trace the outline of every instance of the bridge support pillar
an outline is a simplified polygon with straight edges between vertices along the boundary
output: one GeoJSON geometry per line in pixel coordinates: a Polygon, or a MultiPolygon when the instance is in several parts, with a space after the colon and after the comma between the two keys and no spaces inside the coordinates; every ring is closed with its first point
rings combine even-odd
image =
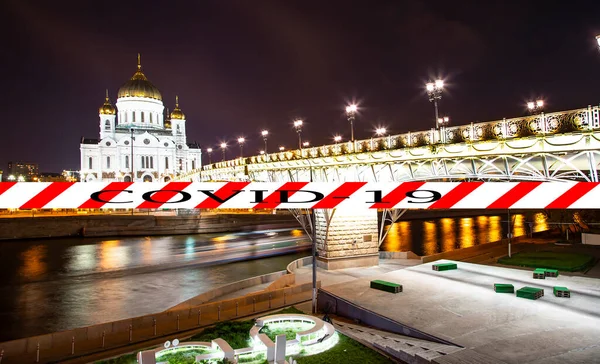
{"type": "Polygon", "coordinates": [[[330,270],[356,267],[377,266],[379,261],[378,232],[378,215],[375,209],[356,210],[356,211],[340,209],[334,210],[315,210],[317,251],[318,255],[317,265],[322,268],[330,270]]]}

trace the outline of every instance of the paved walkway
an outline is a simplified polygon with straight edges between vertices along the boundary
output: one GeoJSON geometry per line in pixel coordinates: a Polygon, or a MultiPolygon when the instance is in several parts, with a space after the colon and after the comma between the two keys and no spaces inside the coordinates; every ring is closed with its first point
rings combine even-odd
{"type": "Polygon", "coordinates": [[[327,291],[348,301],[419,330],[508,363],[550,364],[555,363],[600,363],[600,346],[597,341],[600,336],[600,280],[573,276],[563,276],[541,280],[534,280],[530,271],[459,262],[459,269],[445,272],[433,272],[430,263],[324,287],[327,291]],[[519,298],[512,294],[496,294],[493,289],[493,283],[511,283],[518,289],[524,286],[545,288],[545,296],[535,301],[519,298]],[[370,289],[368,281],[374,278],[401,283],[404,291],[395,295],[370,289]],[[568,287],[572,293],[572,299],[560,298],[552,296],[552,289],[555,285],[568,287]]]}

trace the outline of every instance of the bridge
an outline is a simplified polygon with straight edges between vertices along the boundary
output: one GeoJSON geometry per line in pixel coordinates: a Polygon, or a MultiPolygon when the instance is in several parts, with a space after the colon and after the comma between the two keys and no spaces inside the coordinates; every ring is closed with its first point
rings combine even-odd
{"type": "MultiPolygon", "coordinates": [[[[367,139],[236,159],[207,165],[177,178],[190,181],[325,182],[365,181],[374,182],[435,181],[579,181],[598,182],[598,164],[600,160],[600,109],[597,105],[578,109],[498,120],[367,139]]],[[[319,264],[329,269],[376,264],[379,246],[385,237],[383,225],[386,221],[396,222],[404,212],[396,210],[385,211],[380,226],[376,211],[352,211],[316,210],[315,221],[319,264]]],[[[308,233],[313,230],[306,211],[292,211],[308,233]]]]}

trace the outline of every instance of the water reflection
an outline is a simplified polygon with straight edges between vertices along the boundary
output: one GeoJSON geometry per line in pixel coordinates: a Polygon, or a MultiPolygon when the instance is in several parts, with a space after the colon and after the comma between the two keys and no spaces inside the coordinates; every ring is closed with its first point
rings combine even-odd
{"type": "Polygon", "coordinates": [[[21,276],[24,276],[25,278],[32,279],[42,275],[46,272],[46,263],[44,262],[46,251],[46,245],[36,245],[23,252],[21,256],[22,264],[20,272],[21,276]]]}
{"type": "MultiPolygon", "coordinates": [[[[442,218],[425,221],[417,220],[400,221],[391,227],[387,226],[388,232],[381,249],[387,251],[412,251],[419,255],[427,255],[501,240],[506,237],[506,227],[507,215],[483,215],[472,217],[442,218]]],[[[545,230],[549,228],[546,215],[540,211],[526,216],[522,214],[511,214],[511,228],[513,236],[520,236],[545,230]]]]}

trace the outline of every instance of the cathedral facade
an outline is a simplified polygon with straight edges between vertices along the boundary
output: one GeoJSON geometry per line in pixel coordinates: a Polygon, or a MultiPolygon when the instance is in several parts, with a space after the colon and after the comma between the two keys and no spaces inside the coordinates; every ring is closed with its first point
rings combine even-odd
{"type": "Polygon", "coordinates": [[[138,54],[137,72],[118,91],[116,107],[111,104],[107,91],[105,103],[99,108],[99,139],[82,138],[80,146],[81,158],[81,167],[80,172],[81,180],[86,182],[97,181],[109,182],[113,181],[136,182],[168,182],[176,176],[201,167],[201,150],[197,144],[187,143],[185,114],[181,111],[177,96],[173,112],[165,115],[161,92],[147,79],[142,70],[138,54]]]}

